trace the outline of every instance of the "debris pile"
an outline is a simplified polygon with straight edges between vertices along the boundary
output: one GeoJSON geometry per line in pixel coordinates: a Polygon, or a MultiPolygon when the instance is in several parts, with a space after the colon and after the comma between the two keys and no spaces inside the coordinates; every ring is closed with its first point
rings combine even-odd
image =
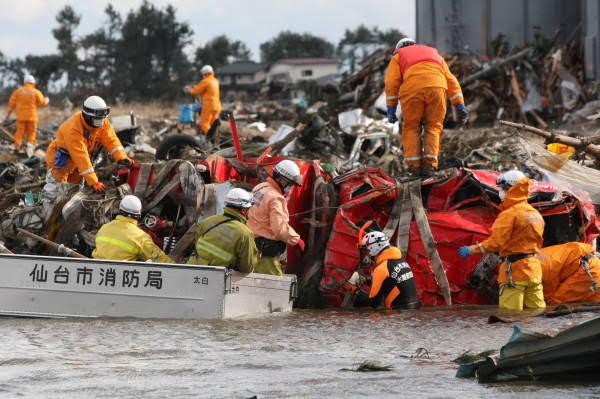
{"type": "MultiPolygon", "coordinates": [[[[479,55],[461,55],[446,57],[447,64],[460,82],[470,111],[469,124],[489,124],[500,119],[514,120],[529,124],[533,123],[544,128],[548,127],[549,121],[573,124],[589,123],[600,118],[600,101],[591,101],[596,89],[591,85],[586,85],[583,74],[584,69],[583,50],[577,42],[561,46],[542,43],[508,53],[500,49],[495,57],[488,59],[479,55]]],[[[366,58],[360,71],[343,79],[340,85],[341,94],[337,102],[339,108],[349,109],[356,106],[364,110],[385,107],[383,95],[385,70],[392,54],[392,49],[379,49],[366,58]]]]}

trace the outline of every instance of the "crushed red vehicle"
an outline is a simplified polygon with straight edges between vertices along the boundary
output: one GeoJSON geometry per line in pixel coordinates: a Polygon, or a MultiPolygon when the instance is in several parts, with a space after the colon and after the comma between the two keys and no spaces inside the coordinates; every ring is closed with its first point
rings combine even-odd
{"type": "MultiPolygon", "coordinates": [[[[317,161],[294,160],[300,167],[303,178],[303,186],[294,188],[287,194],[291,225],[298,231],[308,245],[304,254],[295,249],[288,250],[286,272],[299,275],[299,298],[296,305],[304,307],[327,306],[340,307],[345,295],[344,284],[362,260],[357,247],[358,227],[366,218],[374,218],[381,227],[389,226],[390,219],[399,217],[393,209],[403,185],[377,168],[357,169],[334,179],[322,169],[317,161]]],[[[497,215],[500,201],[496,184],[497,172],[459,168],[444,170],[444,177],[432,178],[420,182],[422,204],[448,283],[453,304],[485,304],[494,301],[482,290],[471,283],[481,257],[460,258],[457,254],[458,247],[478,242],[486,238],[497,215]]],[[[593,204],[586,192],[574,192],[568,188],[551,183],[535,181],[530,203],[544,215],[545,223],[544,246],[573,241],[591,242],[598,234],[600,227],[593,204]]],[[[403,249],[412,268],[421,303],[426,306],[446,305],[442,290],[436,279],[435,270],[415,219],[411,217],[405,227],[407,249],[403,249]]],[[[249,188],[263,180],[275,164],[285,158],[265,156],[257,158],[229,159],[215,156],[200,162],[207,168],[203,183],[219,183],[230,181],[249,188]]],[[[176,200],[182,188],[174,184],[170,196],[176,200]]],[[[398,237],[399,226],[390,233],[393,243],[398,237]]],[[[135,191],[135,184],[131,178],[140,179],[135,172],[129,177],[130,184],[135,191]]]]}
{"type": "MultiPolygon", "coordinates": [[[[421,194],[428,221],[450,288],[453,304],[489,304],[491,300],[468,282],[482,256],[463,259],[456,252],[459,247],[484,240],[490,233],[490,228],[498,213],[498,188],[495,183],[498,173],[484,170],[449,169],[444,178],[429,179],[421,182],[421,194]]],[[[395,180],[376,169],[361,169],[337,178],[334,182],[338,188],[340,209],[336,213],[326,250],[320,286],[320,291],[325,303],[330,306],[340,306],[345,294],[343,284],[356,269],[360,261],[357,245],[357,230],[351,225],[357,225],[367,217],[373,217],[381,227],[388,224],[394,202],[399,192],[399,185],[395,180]]],[[[570,241],[590,241],[597,237],[600,225],[596,217],[594,207],[586,193],[574,193],[563,187],[548,183],[535,181],[529,202],[541,212],[545,220],[544,247],[570,241]]],[[[414,218],[407,227],[409,232],[408,248],[406,252],[407,260],[412,267],[421,303],[426,306],[445,305],[444,297],[436,280],[434,270],[414,218]]],[[[397,237],[397,231],[392,238],[392,243],[397,237]]]]}

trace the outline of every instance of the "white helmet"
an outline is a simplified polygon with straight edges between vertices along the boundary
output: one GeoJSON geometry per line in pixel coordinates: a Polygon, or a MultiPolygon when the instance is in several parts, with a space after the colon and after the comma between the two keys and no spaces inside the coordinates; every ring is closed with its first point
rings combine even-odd
{"type": "Polygon", "coordinates": [[[273,177],[281,177],[293,184],[298,186],[302,186],[302,177],[300,173],[300,170],[296,163],[290,160],[283,160],[276,165],[273,170],[273,177]]]}
{"type": "Polygon", "coordinates": [[[376,256],[384,249],[390,246],[389,241],[387,237],[383,232],[377,231],[373,231],[366,234],[363,238],[361,242],[361,247],[366,248],[371,256],[376,256]]]}
{"type": "Polygon", "coordinates": [[[398,41],[395,47],[395,50],[397,50],[401,48],[416,44],[416,42],[414,39],[407,37],[398,41]]]}
{"type": "Polygon", "coordinates": [[[519,170],[511,170],[499,175],[495,183],[504,190],[507,190],[521,180],[527,176],[519,170]]]}
{"type": "Polygon", "coordinates": [[[229,191],[225,197],[224,201],[225,205],[237,208],[250,208],[252,205],[252,195],[244,189],[240,188],[234,188],[229,191]]]}
{"type": "Polygon", "coordinates": [[[28,74],[24,76],[24,82],[25,84],[29,83],[34,84],[36,83],[35,79],[32,75],[28,74]]]}
{"type": "Polygon", "coordinates": [[[110,114],[110,109],[102,98],[98,96],[90,96],[84,101],[82,109],[82,113],[87,124],[93,127],[99,127],[103,125],[104,119],[110,114]]]}
{"type": "Polygon", "coordinates": [[[138,219],[141,217],[142,205],[140,199],[134,195],[125,195],[122,199],[119,205],[119,211],[126,216],[131,217],[138,219]]]}
{"type": "Polygon", "coordinates": [[[203,75],[211,73],[214,73],[213,67],[209,65],[206,65],[201,68],[201,74],[203,75]]]}

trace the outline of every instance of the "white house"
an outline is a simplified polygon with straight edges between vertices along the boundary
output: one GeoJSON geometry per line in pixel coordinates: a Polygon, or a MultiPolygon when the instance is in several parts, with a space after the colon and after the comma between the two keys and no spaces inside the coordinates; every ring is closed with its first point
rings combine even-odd
{"type": "Polygon", "coordinates": [[[223,90],[246,91],[255,91],[260,89],[260,85],[266,81],[266,72],[267,64],[261,63],[256,63],[252,61],[240,61],[217,68],[217,76],[223,90]]]}
{"type": "Polygon", "coordinates": [[[267,73],[267,83],[276,82],[295,84],[304,80],[315,80],[325,76],[338,74],[338,65],[336,59],[322,58],[291,58],[277,61],[270,66],[267,73]]]}

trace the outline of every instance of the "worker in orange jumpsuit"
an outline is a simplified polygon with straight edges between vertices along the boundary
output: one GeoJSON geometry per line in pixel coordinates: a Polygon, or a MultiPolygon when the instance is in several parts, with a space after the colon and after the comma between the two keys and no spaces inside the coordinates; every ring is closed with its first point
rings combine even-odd
{"type": "Polygon", "coordinates": [[[498,252],[503,259],[498,275],[498,282],[500,287],[499,304],[500,308],[515,310],[521,310],[525,307],[537,309],[545,307],[542,282],[542,269],[537,255],[540,251],[543,242],[544,220],[538,211],[528,204],[531,182],[521,171],[511,170],[499,176],[496,183],[501,189],[499,193],[502,200],[501,211],[492,226],[490,237],[479,244],[461,247],[458,251],[459,255],[465,257],[475,254],[484,254],[490,252],[498,252]]]}
{"type": "Polygon", "coordinates": [[[416,309],[420,307],[420,302],[418,298],[412,270],[408,263],[402,260],[402,254],[399,248],[391,246],[387,236],[382,231],[372,231],[365,234],[360,243],[361,249],[366,249],[371,257],[375,258],[376,265],[371,274],[371,287],[368,295],[359,289],[360,279],[358,272],[354,272],[348,282],[355,295],[353,302],[354,307],[369,306],[376,308],[383,302],[386,309],[416,309]]]}
{"type": "Polygon", "coordinates": [[[596,285],[600,282],[600,260],[597,256],[592,245],[579,242],[570,242],[543,248],[539,255],[542,271],[544,295],[547,304],[558,304],[576,302],[600,302],[600,286],[596,285]]]}
{"type": "Polygon", "coordinates": [[[47,106],[49,102],[48,97],[44,97],[41,91],[37,89],[35,80],[32,75],[26,75],[24,79],[24,85],[20,88],[14,91],[10,97],[5,120],[11,116],[12,112],[16,110],[16,130],[14,137],[16,151],[20,150],[24,139],[32,146],[37,144],[36,136],[38,120],[37,106],[47,106]]]}
{"type": "Polygon", "coordinates": [[[195,86],[189,87],[185,87],[183,90],[189,94],[198,96],[201,98],[202,106],[200,117],[198,124],[200,130],[204,135],[213,134],[215,133],[210,130],[219,117],[222,108],[220,100],[220,91],[219,82],[215,76],[213,68],[209,65],[205,65],[201,70],[203,78],[195,86]]]}
{"type": "Polygon", "coordinates": [[[397,121],[396,112],[398,102],[400,102],[403,116],[402,143],[406,166],[416,175],[430,175],[438,166],[438,155],[440,151],[440,143],[446,111],[447,96],[455,107],[459,118],[463,124],[467,122],[468,116],[460,86],[456,78],[450,71],[444,59],[435,48],[416,44],[413,39],[405,38],[398,42],[385,74],[385,88],[388,120],[391,124],[397,121]],[[420,128],[422,119],[425,123],[424,143],[422,150],[420,128]]]}
{"type": "Polygon", "coordinates": [[[53,141],[49,145],[46,158],[48,170],[46,178],[47,183],[44,188],[45,202],[52,202],[56,197],[61,183],[78,184],[82,179],[97,192],[104,191],[105,187],[99,180],[94,170],[91,159],[93,153],[101,146],[116,160],[131,165],[133,161],[128,157],[108,118],[110,109],[101,97],[91,96],[86,99],[80,112],[76,113],[60,126],[53,141]]]}
{"type": "Polygon", "coordinates": [[[247,225],[253,233],[260,255],[258,263],[254,270],[257,273],[277,275],[283,274],[279,257],[285,252],[287,246],[298,246],[303,252],[305,244],[298,233],[289,225],[289,214],[287,208],[287,201],[283,193],[295,186],[301,186],[302,178],[298,167],[292,160],[283,160],[274,166],[272,175],[267,181],[256,186],[253,190],[253,205],[250,209],[248,217],[247,225]]]}

